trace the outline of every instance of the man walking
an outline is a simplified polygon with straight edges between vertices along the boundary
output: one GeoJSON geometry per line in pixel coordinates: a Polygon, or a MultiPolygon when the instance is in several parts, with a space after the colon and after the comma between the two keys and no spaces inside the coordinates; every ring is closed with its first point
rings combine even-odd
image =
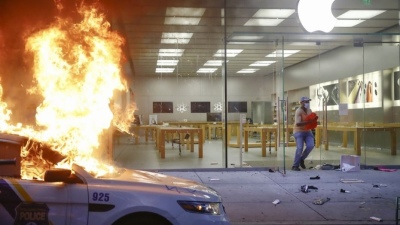
{"type": "Polygon", "coordinates": [[[310,128],[315,124],[318,118],[312,111],[310,108],[310,101],[312,100],[307,97],[301,97],[300,102],[301,106],[295,112],[295,121],[294,126],[293,133],[296,143],[296,150],[292,170],[296,171],[300,171],[300,167],[306,169],[304,162],[307,157],[314,147],[314,136],[310,128]],[[303,151],[304,143],[306,147],[303,151]]]}

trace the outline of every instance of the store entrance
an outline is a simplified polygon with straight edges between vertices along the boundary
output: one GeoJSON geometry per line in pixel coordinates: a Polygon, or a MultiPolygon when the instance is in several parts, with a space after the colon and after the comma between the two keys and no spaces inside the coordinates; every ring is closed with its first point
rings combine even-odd
{"type": "Polygon", "coordinates": [[[272,96],[277,112],[278,140],[279,140],[277,161],[281,164],[282,168],[289,169],[293,166],[296,147],[294,122],[297,108],[302,107],[299,102],[302,97],[310,98],[310,108],[319,117],[318,126],[311,130],[315,139],[315,147],[305,160],[306,169],[323,168],[350,170],[370,167],[398,165],[400,161],[398,154],[397,141],[399,137],[399,121],[397,113],[399,105],[396,93],[399,89],[398,77],[399,71],[399,47],[394,35],[368,35],[364,36],[324,34],[319,35],[299,34],[269,34],[267,40],[278,40],[277,49],[281,49],[281,55],[276,58],[275,92],[272,96]],[[297,63],[290,62],[296,58],[296,54],[308,54],[310,59],[297,63]]]}

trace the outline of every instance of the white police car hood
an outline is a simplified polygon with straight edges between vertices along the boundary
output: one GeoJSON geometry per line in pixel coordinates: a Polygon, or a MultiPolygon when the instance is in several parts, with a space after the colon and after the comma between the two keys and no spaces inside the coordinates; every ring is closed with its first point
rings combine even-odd
{"type": "MultiPolygon", "coordinates": [[[[163,186],[167,189],[177,189],[177,191],[181,190],[184,192],[202,192],[210,194],[220,198],[220,195],[213,189],[205,185],[198,182],[186,179],[176,177],[153,172],[139,170],[121,169],[117,169],[117,172],[110,174],[105,175],[96,179],[91,179],[90,183],[103,183],[103,182],[114,185],[129,185],[133,183],[137,185],[154,185],[163,186]]],[[[75,167],[75,171],[82,175],[86,172],[78,167],[75,167]]]]}

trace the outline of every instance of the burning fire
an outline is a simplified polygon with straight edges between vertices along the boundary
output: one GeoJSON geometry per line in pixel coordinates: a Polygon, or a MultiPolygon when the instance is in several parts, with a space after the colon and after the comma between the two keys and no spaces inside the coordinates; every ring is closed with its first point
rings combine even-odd
{"type": "MultiPolygon", "coordinates": [[[[121,78],[121,64],[123,60],[122,48],[124,41],[120,35],[110,30],[110,25],[105,18],[95,7],[82,6],[77,10],[82,19],[79,23],[74,23],[71,19],[58,17],[54,23],[46,29],[38,31],[26,39],[26,53],[33,56],[34,87],[28,89],[29,93],[41,95],[43,100],[36,110],[36,126],[26,126],[22,124],[9,124],[11,113],[5,102],[0,101],[0,131],[22,135],[45,143],[66,158],[55,166],[69,168],[74,163],[84,166],[88,171],[100,175],[114,168],[111,166],[107,166],[92,157],[94,151],[98,149],[100,144],[100,137],[113,125],[125,130],[133,119],[134,105],[127,107],[126,112],[120,109],[113,111],[112,99],[115,90],[126,91],[126,85],[121,78]],[[118,115],[118,119],[114,119],[114,115],[118,115]]],[[[43,152],[39,146],[28,143],[23,149],[21,155],[22,177],[27,179],[36,178],[41,179],[49,164],[42,157],[43,152]]],[[[0,98],[3,93],[0,89],[0,98]]]]}

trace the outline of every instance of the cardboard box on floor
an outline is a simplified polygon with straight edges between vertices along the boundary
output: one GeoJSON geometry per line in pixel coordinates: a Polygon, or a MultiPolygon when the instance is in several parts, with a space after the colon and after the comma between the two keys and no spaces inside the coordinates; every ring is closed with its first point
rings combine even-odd
{"type": "Polygon", "coordinates": [[[340,164],[340,168],[342,172],[353,172],[360,171],[360,157],[356,155],[341,155],[340,164]]]}

